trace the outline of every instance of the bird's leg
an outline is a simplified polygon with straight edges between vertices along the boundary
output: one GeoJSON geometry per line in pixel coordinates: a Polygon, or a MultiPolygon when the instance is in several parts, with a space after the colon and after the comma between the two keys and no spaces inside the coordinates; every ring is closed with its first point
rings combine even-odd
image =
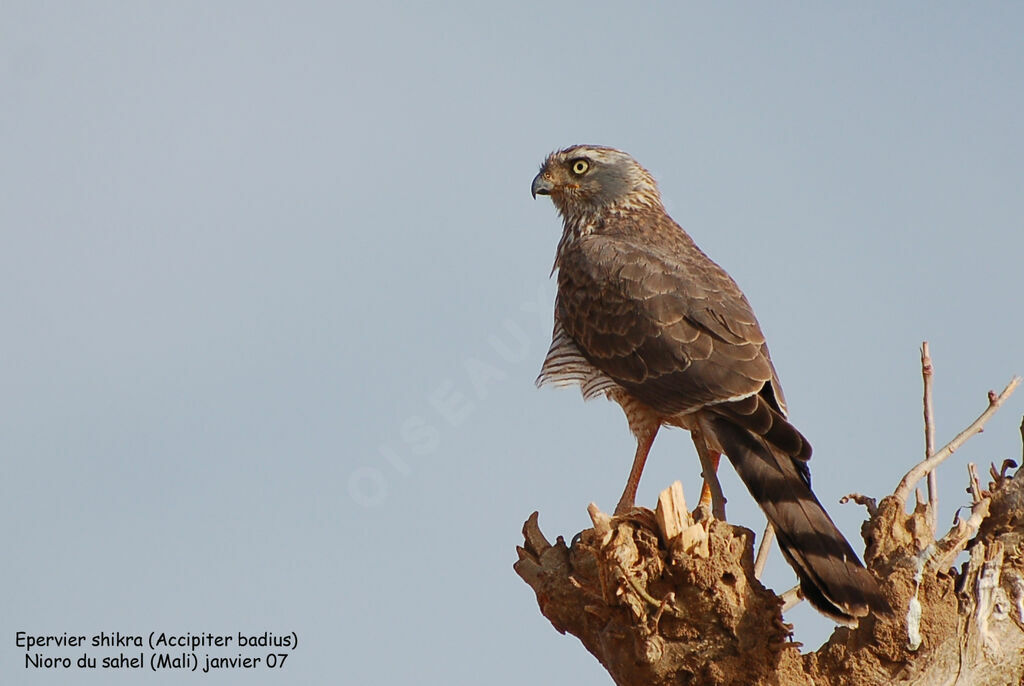
{"type": "Polygon", "coordinates": [[[637,433],[637,449],[631,470],[622,496],[614,511],[614,515],[622,515],[633,509],[637,490],[644,466],[650,450],[660,425],[656,424],[637,433]]]}
{"type": "Polygon", "coordinates": [[[716,518],[725,521],[725,504],[726,500],[717,477],[717,470],[721,457],[721,453],[710,449],[705,440],[703,433],[699,430],[691,430],[691,436],[698,454],[702,467],[702,476],[704,480],[699,506],[706,508],[710,502],[712,515],[716,518]]]}
{"type": "MultiPolygon", "coordinates": [[[[702,489],[698,506],[703,507],[711,507],[713,499],[712,496],[712,490],[707,479],[702,484],[702,489]]],[[[717,478],[717,470],[721,458],[721,454],[715,451],[708,449],[708,454],[710,461],[712,473],[716,475],[712,478],[717,478]]]]}

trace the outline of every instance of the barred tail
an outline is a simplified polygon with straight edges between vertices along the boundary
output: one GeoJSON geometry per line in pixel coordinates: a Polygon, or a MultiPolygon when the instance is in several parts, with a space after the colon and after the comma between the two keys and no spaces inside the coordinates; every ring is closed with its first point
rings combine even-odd
{"type": "MultiPolygon", "coordinates": [[[[810,489],[808,472],[801,452],[791,457],[764,437],[726,416],[708,413],[706,424],[774,528],[783,554],[798,576],[803,594],[814,607],[840,624],[856,627],[857,619],[872,610],[887,611],[889,607],[874,578],[863,566],[851,546],[832,521],[810,489]]],[[[798,436],[797,430],[776,414],[774,431],[781,430],[780,422],[798,436]]]]}

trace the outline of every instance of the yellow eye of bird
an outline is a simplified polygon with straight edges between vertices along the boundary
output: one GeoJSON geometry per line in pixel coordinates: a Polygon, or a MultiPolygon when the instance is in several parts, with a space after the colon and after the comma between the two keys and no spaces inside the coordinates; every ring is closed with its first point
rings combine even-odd
{"type": "Polygon", "coordinates": [[[581,175],[585,173],[589,168],[589,162],[583,159],[579,159],[573,163],[572,168],[573,173],[577,175],[581,175]]]}

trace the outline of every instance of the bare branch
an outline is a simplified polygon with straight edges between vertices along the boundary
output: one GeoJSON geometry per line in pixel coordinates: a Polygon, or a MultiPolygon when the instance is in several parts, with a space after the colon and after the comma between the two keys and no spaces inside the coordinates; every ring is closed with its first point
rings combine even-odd
{"type": "Polygon", "coordinates": [[[969,490],[972,496],[972,503],[976,504],[982,500],[983,496],[983,493],[976,466],[973,462],[967,465],[970,483],[969,490]]]}
{"type": "Polygon", "coordinates": [[[784,592],[780,597],[783,601],[782,611],[785,612],[799,604],[804,598],[802,591],[799,585],[797,585],[784,592]]]}
{"type": "MultiPolygon", "coordinates": [[[[925,436],[925,460],[933,455],[935,450],[935,436],[932,387],[933,377],[933,368],[928,341],[923,341],[921,349],[921,355],[923,386],[923,405],[925,436]]],[[[934,469],[928,472],[927,484],[928,488],[928,525],[934,538],[937,528],[938,498],[937,473],[934,469]]]]}
{"type": "Polygon", "coordinates": [[[929,563],[929,569],[933,572],[948,569],[956,557],[965,547],[970,538],[975,536],[982,522],[989,513],[991,499],[987,497],[975,503],[972,507],[972,513],[969,519],[957,522],[943,538],[935,543],[935,552],[929,563]]]}
{"type": "Polygon", "coordinates": [[[775,530],[770,522],[767,524],[759,546],[754,564],[754,576],[760,581],[766,563],[772,542],[775,537],[775,530]]]}
{"type": "Polygon", "coordinates": [[[1000,468],[997,472],[994,463],[990,463],[990,474],[993,480],[993,483],[999,486],[1008,478],[1013,478],[1007,476],[1007,471],[1010,469],[1016,469],[1018,466],[1017,462],[1011,459],[1004,459],[1000,468]]]}
{"type": "Polygon", "coordinates": [[[965,521],[957,521],[947,534],[935,544],[935,551],[931,558],[929,566],[933,571],[945,569],[952,563],[955,557],[966,545],[969,539],[976,535],[982,522],[989,514],[991,502],[991,494],[982,489],[975,464],[970,462],[967,467],[970,481],[969,490],[972,496],[971,516],[965,521]]]}
{"type": "Polygon", "coordinates": [[[1007,386],[998,396],[993,392],[989,390],[988,398],[989,402],[988,406],[976,420],[936,453],[918,464],[905,475],[894,493],[897,500],[901,503],[905,503],[910,492],[922,478],[933,470],[951,455],[968,439],[982,430],[984,425],[988,420],[1010,396],[1021,382],[1021,377],[1013,377],[1007,386]]]}
{"type": "Polygon", "coordinates": [[[846,504],[852,501],[860,505],[865,506],[870,516],[874,517],[878,510],[876,499],[859,493],[851,493],[844,496],[839,500],[840,504],[846,504]]]}

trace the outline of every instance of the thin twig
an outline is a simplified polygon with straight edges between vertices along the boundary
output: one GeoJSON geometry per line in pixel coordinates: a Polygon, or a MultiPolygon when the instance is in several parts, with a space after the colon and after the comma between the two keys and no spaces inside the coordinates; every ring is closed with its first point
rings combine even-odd
{"type": "Polygon", "coordinates": [[[972,505],[970,518],[956,522],[946,535],[935,543],[935,551],[928,563],[928,569],[933,572],[948,569],[956,557],[965,547],[969,539],[975,536],[983,520],[988,516],[991,498],[985,497],[972,505]]]}
{"type": "Polygon", "coordinates": [[[997,472],[994,463],[990,463],[990,474],[993,480],[994,487],[1000,487],[1007,478],[1006,472],[1010,469],[1016,469],[1018,465],[1013,459],[1004,459],[1000,468],[997,472]]]}
{"type": "Polygon", "coordinates": [[[869,516],[873,517],[877,512],[877,504],[876,499],[859,493],[854,492],[844,496],[839,500],[840,504],[845,504],[851,501],[866,507],[869,516]]]}
{"type": "Polygon", "coordinates": [[[663,599],[658,609],[653,618],[652,623],[653,627],[657,627],[661,617],[666,608],[675,602],[675,592],[669,592],[663,599]]]}
{"type": "Polygon", "coordinates": [[[767,524],[758,549],[753,569],[755,578],[760,580],[763,571],[766,564],[771,545],[775,537],[775,530],[770,522],[767,524]]]}
{"type": "Polygon", "coordinates": [[[659,609],[658,611],[660,620],[660,614],[666,610],[675,617],[683,617],[686,615],[671,604],[674,599],[674,593],[670,593],[665,599],[659,600],[650,595],[626,570],[622,564],[617,560],[613,560],[623,578],[637,595],[638,595],[649,604],[659,609]]]}
{"type": "Polygon", "coordinates": [[[967,466],[970,482],[970,487],[969,489],[972,496],[972,503],[975,504],[979,503],[983,499],[983,494],[975,463],[971,462],[967,466]]]}
{"type": "Polygon", "coordinates": [[[969,477],[969,491],[972,496],[971,516],[966,520],[958,520],[946,535],[940,540],[936,542],[929,561],[929,568],[933,571],[948,568],[960,551],[964,549],[968,540],[975,536],[984,518],[988,516],[991,499],[991,494],[986,494],[982,489],[975,464],[970,462],[967,466],[969,477]]]}
{"type": "Polygon", "coordinates": [[[1013,377],[1007,386],[998,396],[990,390],[988,396],[989,405],[975,421],[941,449],[930,457],[914,466],[904,477],[895,491],[894,495],[900,503],[905,503],[910,492],[920,480],[950,456],[968,439],[981,431],[984,425],[988,420],[1014,391],[1021,382],[1021,377],[1013,377]]]}
{"type": "MultiPolygon", "coordinates": [[[[934,371],[928,341],[923,341],[921,349],[921,356],[923,383],[923,404],[925,435],[925,460],[933,455],[935,448],[935,436],[932,385],[934,371]]],[[[937,530],[938,499],[937,473],[933,468],[928,474],[927,480],[928,494],[928,502],[927,521],[933,539],[937,530]]]]}

